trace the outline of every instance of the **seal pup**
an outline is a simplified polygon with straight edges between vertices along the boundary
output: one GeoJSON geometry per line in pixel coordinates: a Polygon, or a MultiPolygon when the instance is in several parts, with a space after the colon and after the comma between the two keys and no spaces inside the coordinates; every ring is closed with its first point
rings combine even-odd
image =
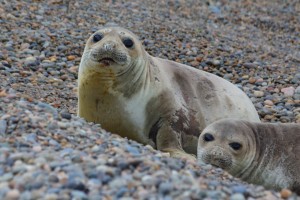
{"type": "Polygon", "coordinates": [[[149,144],[161,151],[169,152],[172,157],[195,158],[189,154],[196,154],[199,134],[209,124],[219,119],[231,117],[254,121],[259,121],[258,115],[251,101],[244,92],[229,82],[217,76],[179,63],[151,56],[147,53],[136,35],[122,27],[104,27],[90,36],[86,43],[79,68],[78,83],[78,115],[90,122],[99,123],[105,129],[109,131],[145,144],[149,144]]]}
{"type": "Polygon", "coordinates": [[[273,189],[277,190],[287,188],[300,194],[300,124],[295,124],[291,123],[287,124],[280,123],[276,124],[270,123],[258,123],[235,119],[223,119],[209,125],[204,129],[199,138],[198,145],[198,163],[208,163],[224,169],[234,176],[240,178],[247,182],[262,185],[269,189],[273,189]]]}

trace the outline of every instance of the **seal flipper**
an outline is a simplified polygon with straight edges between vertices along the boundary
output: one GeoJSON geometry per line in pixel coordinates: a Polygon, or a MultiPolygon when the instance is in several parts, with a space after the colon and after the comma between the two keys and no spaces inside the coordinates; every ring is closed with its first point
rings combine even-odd
{"type": "Polygon", "coordinates": [[[190,160],[196,161],[196,156],[187,153],[183,150],[181,142],[181,137],[180,133],[174,131],[170,126],[166,125],[163,126],[159,128],[156,139],[157,143],[156,142],[157,148],[157,149],[162,151],[165,152],[170,153],[171,158],[172,157],[190,160]]]}

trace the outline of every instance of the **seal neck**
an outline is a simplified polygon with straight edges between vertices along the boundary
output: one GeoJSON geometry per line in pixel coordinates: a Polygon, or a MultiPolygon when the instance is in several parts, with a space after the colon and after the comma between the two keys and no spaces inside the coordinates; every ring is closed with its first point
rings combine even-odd
{"type": "Polygon", "coordinates": [[[248,123],[250,122],[243,122],[246,124],[253,134],[253,144],[254,142],[253,149],[250,150],[254,152],[256,152],[252,154],[251,159],[250,156],[247,162],[249,165],[244,171],[247,173],[241,173],[239,177],[246,181],[252,181],[250,182],[260,181],[258,180],[253,180],[253,178],[261,177],[264,170],[270,161],[271,163],[274,151],[275,146],[274,145],[271,138],[273,137],[271,131],[269,131],[263,128],[263,126],[254,126],[250,124],[248,123]]]}
{"type": "Polygon", "coordinates": [[[137,59],[133,62],[131,64],[127,69],[117,74],[116,73],[116,78],[113,83],[112,88],[113,90],[118,92],[122,94],[125,98],[129,98],[135,94],[142,90],[147,90],[152,77],[151,73],[150,62],[151,57],[146,53],[146,55],[142,56],[138,59],[137,59]]]}

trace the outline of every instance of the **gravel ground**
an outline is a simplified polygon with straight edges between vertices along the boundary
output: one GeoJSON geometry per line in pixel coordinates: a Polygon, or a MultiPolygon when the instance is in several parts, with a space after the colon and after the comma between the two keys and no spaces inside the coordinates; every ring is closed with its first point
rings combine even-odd
{"type": "Polygon", "coordinates": [[[0,199],[135,199],[230,199],[234,200],[251,199],[278,199],[282,197],[293,199],[300,199],[288,191],[277,192],[265,190],[261,187],[245,184],[219,169],[208,166],[198,166],[194,163],[173,159],[151,148],[106,132],[96,125],[90,124],[75,116],[77,103],[76,88],[77,71],[85,42],[89,35],[106,23],[113,22],[131,30],[139,36],[148,52],[152,55],[177,61],[218,75],[232,82],[246,92],[255,105],[263,122],[293,122],[300,123],[300,4],[299,0],[281,1],[273,1],[261,0],[257,2],[226,0],[217,2],[211,1],[181,0],[157,2],[153,0],[137,1],[99,1],[87,0],[69,1],[65,0],[33,1],[0,0],[0,172],[0,199]]]}

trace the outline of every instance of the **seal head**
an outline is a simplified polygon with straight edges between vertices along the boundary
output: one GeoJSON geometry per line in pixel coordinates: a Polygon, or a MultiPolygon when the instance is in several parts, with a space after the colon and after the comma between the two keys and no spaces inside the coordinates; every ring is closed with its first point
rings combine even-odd
{"type": "Polygon", "coordinates": [[[198,161],[211,164],[215,166],[223,169],[234,175],[243,172],[243,169],[247,168],[248,162],[254,158],[255,154],[255,140],[253,140],[249,134],[248,127],[244,124],[239,124],[240,126],[244,126],[244,128],[238,128],[230,124],[225,124],[219,123],[214,126],[209,126],[203,131],[199,137],[198,144],[198,161]]]}
{"type": "Polygon", "coordinates": [[[81,60],[81,64],[80,71],[88,73],[95,72],[101,73],[101,78],[113,78],[121,75],[131,70],[131,68],[139,62],[144,59],[146,53],[142,47],[142,45],[138,39],[129,31],[125,29],[118,27],[108,27],[99,30],[92,35],[91,35],[86,44],[83,55],[81,60]]]}
{"type": "Polygon", "coordinates": [[[242,120],[232,119],[223,119],[213,123],[206,127],[200,135],[198,142],[198,163],[207,163],[224,169],[234,176],[240,178],[246,182],[263,185],[267,188],[272,189],[279,190],[284,188],[288,188],[300,194],[300,148],[299,144],[300,140],[300,125],[296,124],[268,123],[259,123],[242,120]]]}

